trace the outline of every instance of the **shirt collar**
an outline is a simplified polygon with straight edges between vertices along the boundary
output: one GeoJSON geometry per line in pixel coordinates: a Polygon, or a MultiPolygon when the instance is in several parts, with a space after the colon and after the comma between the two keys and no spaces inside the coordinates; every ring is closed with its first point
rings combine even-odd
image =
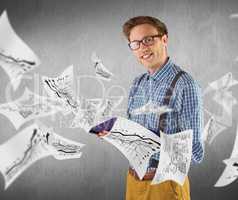
{"type": "Polygon", "coordinates": [[[150,76],[149,72],[147,72],[147,76],[152,78],[153,80],[157,80],[161,79],[164,75],[165,74],[169,71],[172,65],[172,62],[169,56],[165,64],[155,72],[151,75],[150,76]]]}

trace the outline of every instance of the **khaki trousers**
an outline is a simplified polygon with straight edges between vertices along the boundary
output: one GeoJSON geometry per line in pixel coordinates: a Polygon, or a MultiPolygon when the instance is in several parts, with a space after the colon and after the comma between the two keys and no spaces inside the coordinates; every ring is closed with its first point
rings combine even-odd
{"type": "Polygon", "coordinates": [[[128,173],[127,177],[126,200],[190,200],[190,191],[189,180],[187,176],[186,178],[183,186],[181,186],[175,182],[173,181],[168,181],[158,184],[154,185],[150,185],[151,181],[149,180],[141,181],[136,179],[135,177],[128,173]]]}

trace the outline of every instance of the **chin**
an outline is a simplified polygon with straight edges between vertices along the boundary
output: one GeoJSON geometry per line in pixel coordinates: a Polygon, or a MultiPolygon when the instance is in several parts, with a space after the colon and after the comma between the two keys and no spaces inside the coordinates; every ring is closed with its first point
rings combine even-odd
{"type": "Polygon", "coordinates": [[[151,63],[150,66],[148,63],[143,65],[148,69],[154,69],[157,68],[153,65],[151,63]]]}
{"type": "Polygon", "coordinates": [[[142,65],[145,66],[145,67],[151,69],[149,68],[153,68],[153,64],[148,62],[141,62],[142,65]]]}
{"type": "Polygon", "coordinates": [[[154,69],[153,67],[144,65],[144,67],[147,68],[145,69],[150,71],[154,69]]]}

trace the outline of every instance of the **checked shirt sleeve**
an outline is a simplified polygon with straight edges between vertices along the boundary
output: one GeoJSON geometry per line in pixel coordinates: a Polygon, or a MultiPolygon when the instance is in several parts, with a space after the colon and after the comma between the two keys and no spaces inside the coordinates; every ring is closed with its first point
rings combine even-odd
{"type": "Polygon", "coordinates": [[[179,117],[179,122],[180,130],[183,131],[188,129],[192,129],[193,131],[193,136],[192,155],[192,162],[195,163],[199,163],[202,161],[204,154],[203,146],[202,142],[201,137],[203,126],[203,117],[202,104],[201,89],[199,85],[195,82],[191,82],[187,84],[186,85],[183,90],[181,114],[180,112],[179,117]]]}

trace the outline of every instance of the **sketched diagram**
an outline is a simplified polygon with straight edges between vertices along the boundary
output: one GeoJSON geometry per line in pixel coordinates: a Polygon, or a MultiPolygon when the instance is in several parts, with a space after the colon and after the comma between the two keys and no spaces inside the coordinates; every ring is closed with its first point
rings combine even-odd
{"type": "Polygon", "coordinates": [[[112,114],[113,110],[122,102],[123,98],[123,96],[118,96],[120,97],[114,97],[100,100],[100,103],[95,103],[94,101],[88,100],[84,100],[82,103],[82,107],[78,111],[78,113],[76,113],[75,117],[71,125],[72,128],[76,128],[79,127],[83,129],[88,133],[90,129],[101,121],[108,119],[112,114]]]}
{"type": "Polygon", "coordinates": [[[60,160],[72,158],[79,158],[81,155],[81,150],[84,144],[78,143],[64,138],[51,131],[48,130],[42,125],[34,124],[26,128],[10,139],[2,145],[0,145],[0,156],[1,160],[0,165],[0,172],[2,173],[5,180],[5,190],[29,167],[36,161],[48,156],[51,155],[60,160]]]}
{"type": "Polygon", "coordinates": [[[40,63],[39,59],[29,47],[25,44],[21,38],[19,38],[15,32],[10,24],[8,18],[7,13],[5,10],[0,17],[0,32],[1,38],[5,38],[1,40],[0,41],[0,65],[4,70],[7,74],[9,78],[14,90],[18,88],[20,84],[24,74],[32,70],[37,67],[40,63]]]}
{"type": "Polygon", "coordinates": [[[232,154],[231,154],[230,158],[222,161],[226,164],[226,166],[222,174],[214,186],[217,187],[223,187],[230,184],[235,181],[238,177],[238,126],[237,124],[237,129],[235,142],[233,148],[232,154]]]}
{"type": "Polygon", "coordinates": [[[62,74],[59,76],[55,78],[51,78],[44,76],[42,78],[43,85],[45,90],[49,96],[57,99],[57,100],[65,103],[65,110],[69,112],[76,110],[79,106],[79,103],[74,99],[73,90],[73,66],[69,66],[66,70],[64,70],[62,74]]]}
{"type": "Polygon", "coordinates": [[[97,116],[98,121],[102,121],[109,117],[111,117],[112,113],[121,103],[124,97],[123,96],[119,96],[117,97],[110,97],[103,100],[102,103],[101,107],[97,110],[97,115],[98,117],[97,116]]]}
{"type": "Polygon", "coordinates": [[[91,127],[95,125],[96,118],[98,107],[98,106],[90,102],[84,101],[83,101],[81,106],[83,106],[82,108],[78,109],[77,113],[75,113],[75,116],[71,125],[71,128],[77,128],[79,127],[83,129],[87,132],[91,127]]]}
{"type": "Polygon", "coordinates": [[[102,138],[116,147],[128,160],[132,166],[136,171],[141,180],[146,172],[149,162],[150,157],[154,154],[160,152],[160,138],[154,133],[140,125],[132,121],[122,117],[117,117],[110,131],[107,135],[103,136],[102,138]]]}
{"type": "Polygon", "coordinates": [[[101,79],[106,81],[110,81],[113,75],[104,65],[95,52],[93,52],[91,56],[91,59],[94,64],[94,65],[96,76],[97,77],[101,79]]]}
{"type": "Polygon", "coordinates": [[[193,130],[189,129],[191,130],[188,130],[172,134],[166,134],[162,132],[161,133],[161,141],[160,160],[156,173],[153,180],[152,179],[152,184],[158,184],[163,182],[167,180],[173,180],[180,184],[182,186],[187,175],[189,170],[192,157],[192,140],[193,130]]]}
{"type": "Polygon", "coordinates": [[[214,140],[216,136],[227,128],[227,127],[223,125],[217,121],[215,116],[212,116],[208,121],[205,127],[204,128],[202,136],[203,137],[203,141],[205,141],[209,144],[211,144],[214,140]]]}
{"type": "Polygon", "coordinates": [[[0,105],[0,113],[4,115],[9,119],[16,129],[17,129],[26,122],[37,118],[46,116],[54,114],[59,111],[62,110],[62,105],[52,99],[42,96],[35,94],[28,89],[26,88],[22,96],[14,101],[6,103],[0,105]]]}

